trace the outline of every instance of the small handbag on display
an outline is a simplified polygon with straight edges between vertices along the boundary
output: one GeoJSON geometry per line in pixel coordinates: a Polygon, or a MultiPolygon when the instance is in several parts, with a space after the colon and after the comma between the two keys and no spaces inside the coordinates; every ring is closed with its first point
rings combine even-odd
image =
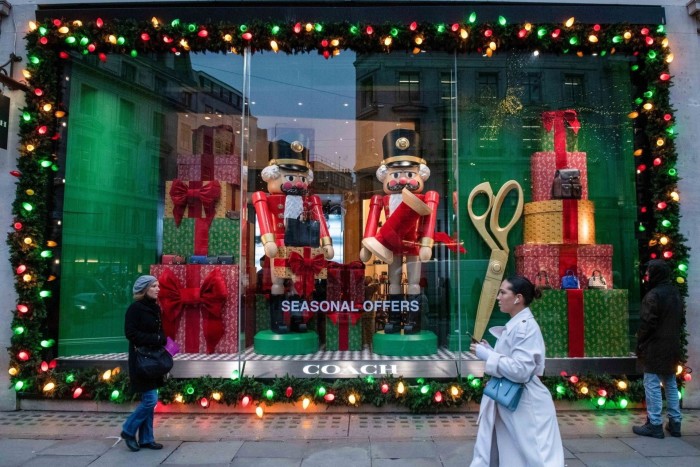
{"type": "Polygon", "coordinates": [[[552,289],[551,285],[548,278],[548,273],[544,270],[540,270],[536,275],[534,285],[539,291],[552,289]]]}
{"type": "Polygon", "coordinates": [[[136,371],[137,375],[145,378],[156,379],[166,375],[172,368],[174,363],[172,356],[165,347],[136,347],[136,371]]]}
{"type": "Polygon", "coordinates": [[[607,284],[600,270],[594,270],[591,276],[588,281],[588,289],[598,289],[603,290],[607,288],[607,284]]]}
{"type": "Polygon", "coordinates": [[[561,289],[580,289],[580,284],[578,278],[572,270],[567,270],[565,275],[561,278],[561,289]]]}
{"type": "MultiPolygon", "coordinates": [[[[504,377],[491,377],[484,388],[483,394],[489,397],[510,411],[515,411],[517,407],[526,383],[516,383],[504,377]]],[[[528,382],[533,378],[531,377],[528,382]]]]}
{"type": "Polygon", "coordinates": [[[580,180],[580,169],[560,169],[555,172],[551,195],[552,199],[581,199],[582,195],[582,188],[580,180]]]}
{"type": "Polygon", "coordinates": [[[303,247],[305,246],[309,247],[318,248],[320,241],[320,222],[313,220],[305,220],[290,218],[286,219],[285,237],[284,241],[286,246],[303,247]]]}

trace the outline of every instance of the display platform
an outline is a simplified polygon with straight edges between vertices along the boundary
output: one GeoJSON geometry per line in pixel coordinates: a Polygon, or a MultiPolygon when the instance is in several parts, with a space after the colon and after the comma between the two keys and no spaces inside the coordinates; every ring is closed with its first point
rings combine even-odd
{"type": "MultiPolygon", "coordinates": [[[[204,376],[230,378],[235,370],[239,374],[259,378],[272,378],[285,374],[295,377],[353,378],[365,376],[389,374],[396,377],[413,378],[435,378],[450,379],[471,374],[478,377],[483,375],[484,363],[471,353],[451,351],[446,347],[438,347],[436,354],[425,356],[391,356],[379,355],[367,349],[359,351],[331,351],[321,350],[307,355],[259,355],[251,347],[239,353],[229,354],[177,354],[174,358],[174,366],[171,372],[172,378],[194,378],[204,376]]],[[[626,357],[607,358],[603,357],[587,358],[547,358],[545,364],[545,376],[556,376],[565,371],[570,374],[597,373],[636,375],[641,374],[636,357],[631,354],[626,357]]],[[[57,358],[59,370],[94,368],[104,371],[119,366],[124,370],[127,366],[127,353],[98,354],[63,357],[57,358]]]]}
{"type": "Polygon", "coordinates": [[[437,335],[430,331],[421,331],[415,334],[404,334],[400,333],[392,334],[385,334],[382,330],[373,335],[373,352],[379,355],[398,356],[425,356],[435,354],[437,350],[437,335]]]}
{"type": "Polygon", "coordinates": [[[277,334],[270,330],[265,330],[257,333],[254,337],[254,349],[256,353],[263,355],[278,355],[282,356],[291,355],[300,355],[313,353],[319,350],[319,341],[318,334],[314,331],[309,331],[301,333],[295,333],[277,334]]]}

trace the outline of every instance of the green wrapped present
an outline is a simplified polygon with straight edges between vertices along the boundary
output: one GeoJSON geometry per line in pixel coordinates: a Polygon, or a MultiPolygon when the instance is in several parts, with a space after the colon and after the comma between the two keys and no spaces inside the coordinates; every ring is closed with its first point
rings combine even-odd
{"type": "Polygon", "coordinates": [[[175,254],[186,257],[197,255],[217,256],[222,255],[238,255],[240,238],[239,223],[227,218],[215,218],[210,220],[211,224],[207,227],[207,219],[183,218],[179,227],[176,226],[174,218],[163,218],[163,254],[175,254]]]}
{"type": "Polygon", "coordinates": [[[541,299],[533,301],[530,306],[543,334],[547,358],[566,357],[616,357],[629,355],[628,316],[628,291],[621,289],[593,290],[587,289],[574,291],[560,290],[544,290],[541,299]],[[575,318],[576,308],[582,306],[582,322],[575,318]]]}
{"type": "Polygon", "coordinates": [[[530,306],[534,316],[541,329],[545,343],[546,349],[546,357],[568,357],[568,334],[567,301],[566,292],[562,290],[543,290],[541,299],[533,301],[530,306]]]}
{"type": "Polygon", "coordinates": [[[584,290],[584,302],[585,356],[590,357],[596,356],[613,357],[627,356],[629,352],[629,338],[628,291],[621,289],[609,289],[605,290],[584,290]]]}
{"type": "Polygon", "coordinates": [[[263,330],[269,330],[271,326],[270,323],[269,300],[269,295],[261,294],[255,294],[255,331],[259,332],[263,330]]]}
{"type": "Polygon", "coordinates": [[[339,350],[362,350],[362,328],[361,313],[350,313],[344,312],[342,313],[330,313],[326,315],[326,350],[332,351],[339,350]]]}

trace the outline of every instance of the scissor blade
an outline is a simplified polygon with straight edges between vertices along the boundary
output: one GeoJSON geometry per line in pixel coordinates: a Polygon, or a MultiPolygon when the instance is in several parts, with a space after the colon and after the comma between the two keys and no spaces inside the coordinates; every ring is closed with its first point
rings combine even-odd
{"type": "Polygon", "coordinates": [[[492,312],[504,273],[508,258],[508,254],[502,250],[492,250],[480,297],[475,323],[473,335],[475,339],[481,340],[491,316],[492,312]]]}

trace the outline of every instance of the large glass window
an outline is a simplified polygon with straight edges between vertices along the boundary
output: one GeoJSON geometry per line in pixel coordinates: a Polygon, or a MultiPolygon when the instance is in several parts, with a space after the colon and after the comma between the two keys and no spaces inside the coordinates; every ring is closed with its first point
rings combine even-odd
{"type": "MultiPolygon", "coordinates": [[[[226,54],[111,57],[106,64],[75,54],[66,84],[71,106],[65,150],[59,353],[64,356],[124,351],[123,314],[131,300],[131,284],[139,274],[167,275],[175,290],[192,292],[220,273],[226,285],[226,299],[215,319],[203,312],[196,300],[166,314],[167,323],[186,353],[223,355],[222,360],[261,362],[264,355],[302,354],[317,362],[388,357],[399,362],[420,356],[440,371],[454,371],[454,362],[469,361],[467,332],[474,332],[478,312],[485,313],[489,326],[505,324],[504,315],[479,303],[492,248],[481,238],[469,216],[470,192],[487,181],[495,193],[511,179],[519,183],[523,191],[524,216],[508,234],[505,274],[524,273],[533,280],[543,271],[556,289],[567,263],[584,283],[597,270],[613,288],[626,291],[589,306],[616,310],[615,332],[623,345],[590,344],[597,356],[619,356],[629,351],[630,327],[638,308],[637,252],[634,228],[636,209],[634,170],[630,157],[632,129],[625,115],[632,88],[625,58],[575,58],[513,53],[489,58],[430,52],[367,54],[344,51],[330,59],[314,54],[252,54],[226,54]],[[578,169],[583,194],[572,215],[571,204],[550,199],[556,169],[578,169]],[[560,119],[564,110],[574,111],[581,129],[574,135],[570,121],[564,126],[566,146],[563,156],[542,118],[545,111],[560,119]],[[578,215],[576,225],[563,233],[563,216],[578,215]],[[419,197],[415,205],[402,197],[404,187],[419,197]],[[353,357],[333,353],[342,349],[360,352],[353,357]],[[288,343],[302,340],[300,351],[288,343]]],[[[553,357],[567,352],[560,339],[566,308],[559,290],[551,290],[539,316],[553,357]],[[560,313],[549,321],[545,312],[560,313]]],[[[515,213],[518,199],[513,192],[502,200],[501,226],[515,213]]],[[[473,209],[485,209],[480,199],[473,209]]]]}

